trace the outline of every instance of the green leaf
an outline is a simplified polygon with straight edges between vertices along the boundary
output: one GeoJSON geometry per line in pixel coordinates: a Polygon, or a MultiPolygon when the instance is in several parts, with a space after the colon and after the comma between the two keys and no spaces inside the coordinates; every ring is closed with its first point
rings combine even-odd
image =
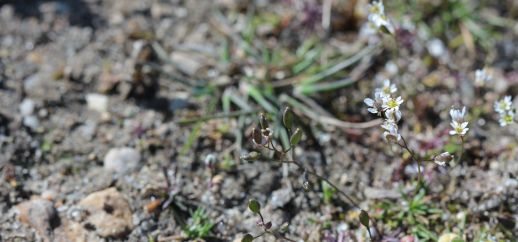
{"type": "Polygon", "coordinates": [[[369,223],[370,219],[368,214],[365,210],[361,210],[360,216],[359,214],[361,224],[365,226],[365,227],[369,229],[369,223]]]}
{"type": "Polygon", "coordinates": [[[258,201],[251,199],[250,198],[249,204],[249,208],[252,212],[256,213],[260,213],[260,210],[261,206],[258,201]]]}
{"type": "Polygon", "coordinates": [[[241,242],[252,242],[254,239],[252,235],[250,234],[245,234],[242,239],[241,242]]]}

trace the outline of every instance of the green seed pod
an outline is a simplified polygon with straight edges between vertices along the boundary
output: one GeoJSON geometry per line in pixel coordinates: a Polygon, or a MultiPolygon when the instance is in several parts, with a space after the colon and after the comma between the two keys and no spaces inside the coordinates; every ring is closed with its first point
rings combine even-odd
{"type": "Polygon", "coordinates": [[[242,239],[241,242],[252,242],[254,239],[252,235],[250,234],[245,234],[242,239]]]}
{"type": "Polygon", "coordinates": [[[260,122],[262,129],[266,129],[269,128],[269,127],[266,117],[265,118],[264,114],[261,113],[260,116],[260,122]]]}
{"type": "Polygon", "coordinates": [[[369,217],[368,213],[364,210],[361,210],[360,216],[359,214],[361,224],[365,226],[367,228],[369,228],[369,217]]]}
{"type": "Polygon", "coordinates": [[[284,232],[288,229],[290,224],[288,223],[290,222],[287,222],[283,223],[280,227],[281,231],[284,232]]]}
{"type": "Polygon", "coordinates": [[[249,208],[252,212],[256,213],[260,213],[260,209],[261,207],[258,201],[251,199],[249,201],[249,208]]]}
{"type": "Polygon", "coordinates": [[[260,157],[259,153],[258,153],[254,151],[255,152],[252,152],[248,154],[246,154],[240,157],[242,159],[249,161],[254,161],[260,157]]]}
{"type": "Polygon", "coordinates": [[[255,128],[252,130],[253,140],[254,140],[256,144],[261,144],[262,142],[262,135],[260,130],[255,128]]]}
{"type": "Polygon", "coordinates": [[[289,107],[286,107],[285,111],[283,115],[283,121],[284,125],[287,129],[291,130],[293,122],[293,114],[289,107]]]}
{"type": "Polygon", "coordinates": [[[293,145],[297,145],[300,140],[302,136],[302,131],[301,133],[300,129],[297,129],[295,133],[292,136],[290,140],[290,143],[293,145]]]}

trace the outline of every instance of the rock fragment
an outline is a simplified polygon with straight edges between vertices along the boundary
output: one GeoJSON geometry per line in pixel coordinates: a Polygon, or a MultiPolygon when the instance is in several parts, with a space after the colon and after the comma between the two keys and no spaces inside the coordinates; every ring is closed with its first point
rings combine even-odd
{"type": "Polygon", "coordinates": [[[116,188],[109,188],[104,190],[92,193],[78,203],[86,212],[81,224],[87,229],[95,231],[96,234],[102,237],[109,237],[111,236],[119,238],[125,236],[131,232],[133,228],[132,219],[132,213],[127,202],[122,195],[118,192],[116,188]]]}
{"type": "Polygon", "coordinates": [[[119,175],[125,176],[123,175],[128,175],[134,172],[138,171],[141,166],[141,155],[138,151],[133,148],[125,147],[119,148],[113,148],[109,150],[104,159],[104,165],[105,169],[116,171],[119,175]]]}

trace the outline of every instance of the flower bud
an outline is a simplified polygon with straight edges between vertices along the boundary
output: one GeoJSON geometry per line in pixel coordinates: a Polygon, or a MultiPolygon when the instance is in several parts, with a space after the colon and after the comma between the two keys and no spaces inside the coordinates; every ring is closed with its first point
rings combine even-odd
{"type": "Polygon", "coordinates": [[[253,140],[254,140],[256,144],[261,144],[262,142],[262,135],[260,130],[255,128],[252,130],[253,140]]]}
{"type": "Polygon", "coordinates": [[[293,114],[289,107],[286,107],[286,108],[283,115],[283,121],[284,125],[286,128],[291,130],[293,122],[293,114]]]}
{"type": "Polygon", "coordinates": [[[290,224],[288,223],[290,222],[286,222],[284,223],[280,226],[280,230],[283,232],[284,232],[288,229],[290,224]]]}
{"type": "Polygon", "coordinates": [[[261,207],[258,201],[251,199],[249,201],[249,208],[252,212],[256,213],[260,213],[260,209],[261,207]]]}
{"type": "Polygon", "coordinates": [[[254,161],[260,157],[259,153],[258,153],[254,151],[255,152],[251,152],[248,154],[243,155],[239,158],[246,160],[247,161],[254,161]]]}
{"type": "Polygon", "coordinates": [[[271,220],[269,223],[268,221],[265,225],[264,223],[264,228],[266,229],[270,229],[272,226],[271,220]]]}
{"type": "Polygon", "coordinates": [[[447,163],[451,162],[453,160],[453,156],[448,152],[445,152],[439,155],[434,158],[434,162],[439,165],[443,166],[447,163]]]}
{"type": "Polygon", "coordinates": [[[266,117],[265,118],[264,114],[261,113],[260,116],[260,122],[262,129],[266,129],[269,128],[269,127],[266,117]]]}
{"type": "Polygon", "coordinates": [[[210,154],[208,155],[207,155],[205,159],[205,163],[206,167],[211,168],[213,168],[214,167],[216,163],[216,159],[214,155],[210,154]]]}
{"type": "Polygon", "coordinates": [[[382,25],[379,27],[379,29],[380,31],[386,34],[391,35],[392,35],[392,34],[388,28],[386,26],[382,25]]]}
{"type": "Polygon", "coordinates": [[[292,145],[296,145],[300,140],[302,136],[302,131],[301,133],[300,129],[297,129],[295,133],[292,136],[290,140],[290,142],[292,145]]]}
{"type": "Polygon", "coordinates": [[[245,234],[242,239],[241,242],[252,242],[254,239],[252,235],[250,234],[245,234]]]}
{"type": "Polygon", "coordinates": [[[310,182],[306,180],[306,181],[303,182],[303,186],[306,191],[310,191],[312,188],[312,186],[310,182]]]}

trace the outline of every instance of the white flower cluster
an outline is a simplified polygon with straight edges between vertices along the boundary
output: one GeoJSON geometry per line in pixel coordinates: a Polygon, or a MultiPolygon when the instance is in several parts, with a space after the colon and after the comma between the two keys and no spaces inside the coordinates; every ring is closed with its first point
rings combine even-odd
{"type": "Polygon", "coordinates": [[[486,69],[481,70],[477,69],[475,73],[476,78],[475,79],[475,85],[478,87],[482,87],[485,85],[486,81],[490,81],[492,78],[492,76],[487,74],[487,73],[486,69]]]}
{"type": "Polygon", "coordinates": [[[508,95],[510,96],[505,96],[504,99],[498,100],[500,101],[495,101],[494,106],[495,112],[499,113],[500,115],[499,124],[503,127],[510,124],[514,122],[515,115],[515,111],[513,107],[512,106],[512,96],[508,95]]]}
{"type": "Polygon", "coordinates": [[[385,123],[381,127],[385,130],[384,135],[387,140],[392,143],[397,143],[401,140],[401,136],[398,132],[398,128],[397,124],[400,120],[402,115],[399,107],[404,101],[401,97],[393,98],[391,94],[395,93],[397,91],[397,87],[393,83],[392,85],[388,79],[384,81],[382,88],[376,88],[375,99],[366,98],[364,102],[369,106],[368,111],[372,113],[378,114],[380,117],[383,111],[385,115],[385,123]]]}
{"type": "Polygon", "coordinates": [[[462,110],[462,113],[460,110],[456,110],[452,108],[450,111],[450,114],[452,118],[452,121],[451,126],[455,129],[450,131],[450,135],[465,135],[469,128],[466,128],[468,124],[468,122],[464,122],[464,117],[466,109],[465,105],[462,110]]]}
{"type": "Polygon", "coordinates": [[[378,1],[373,1],[373,3],[368,5],[369,8],[370,6],[370,12],[371,12],[368,17],[368,20],[372,23],[380,30],[385,33],[390,34],[394,31],[393,28],[385,15],[383,2],[382,0],[378,1]]]}

